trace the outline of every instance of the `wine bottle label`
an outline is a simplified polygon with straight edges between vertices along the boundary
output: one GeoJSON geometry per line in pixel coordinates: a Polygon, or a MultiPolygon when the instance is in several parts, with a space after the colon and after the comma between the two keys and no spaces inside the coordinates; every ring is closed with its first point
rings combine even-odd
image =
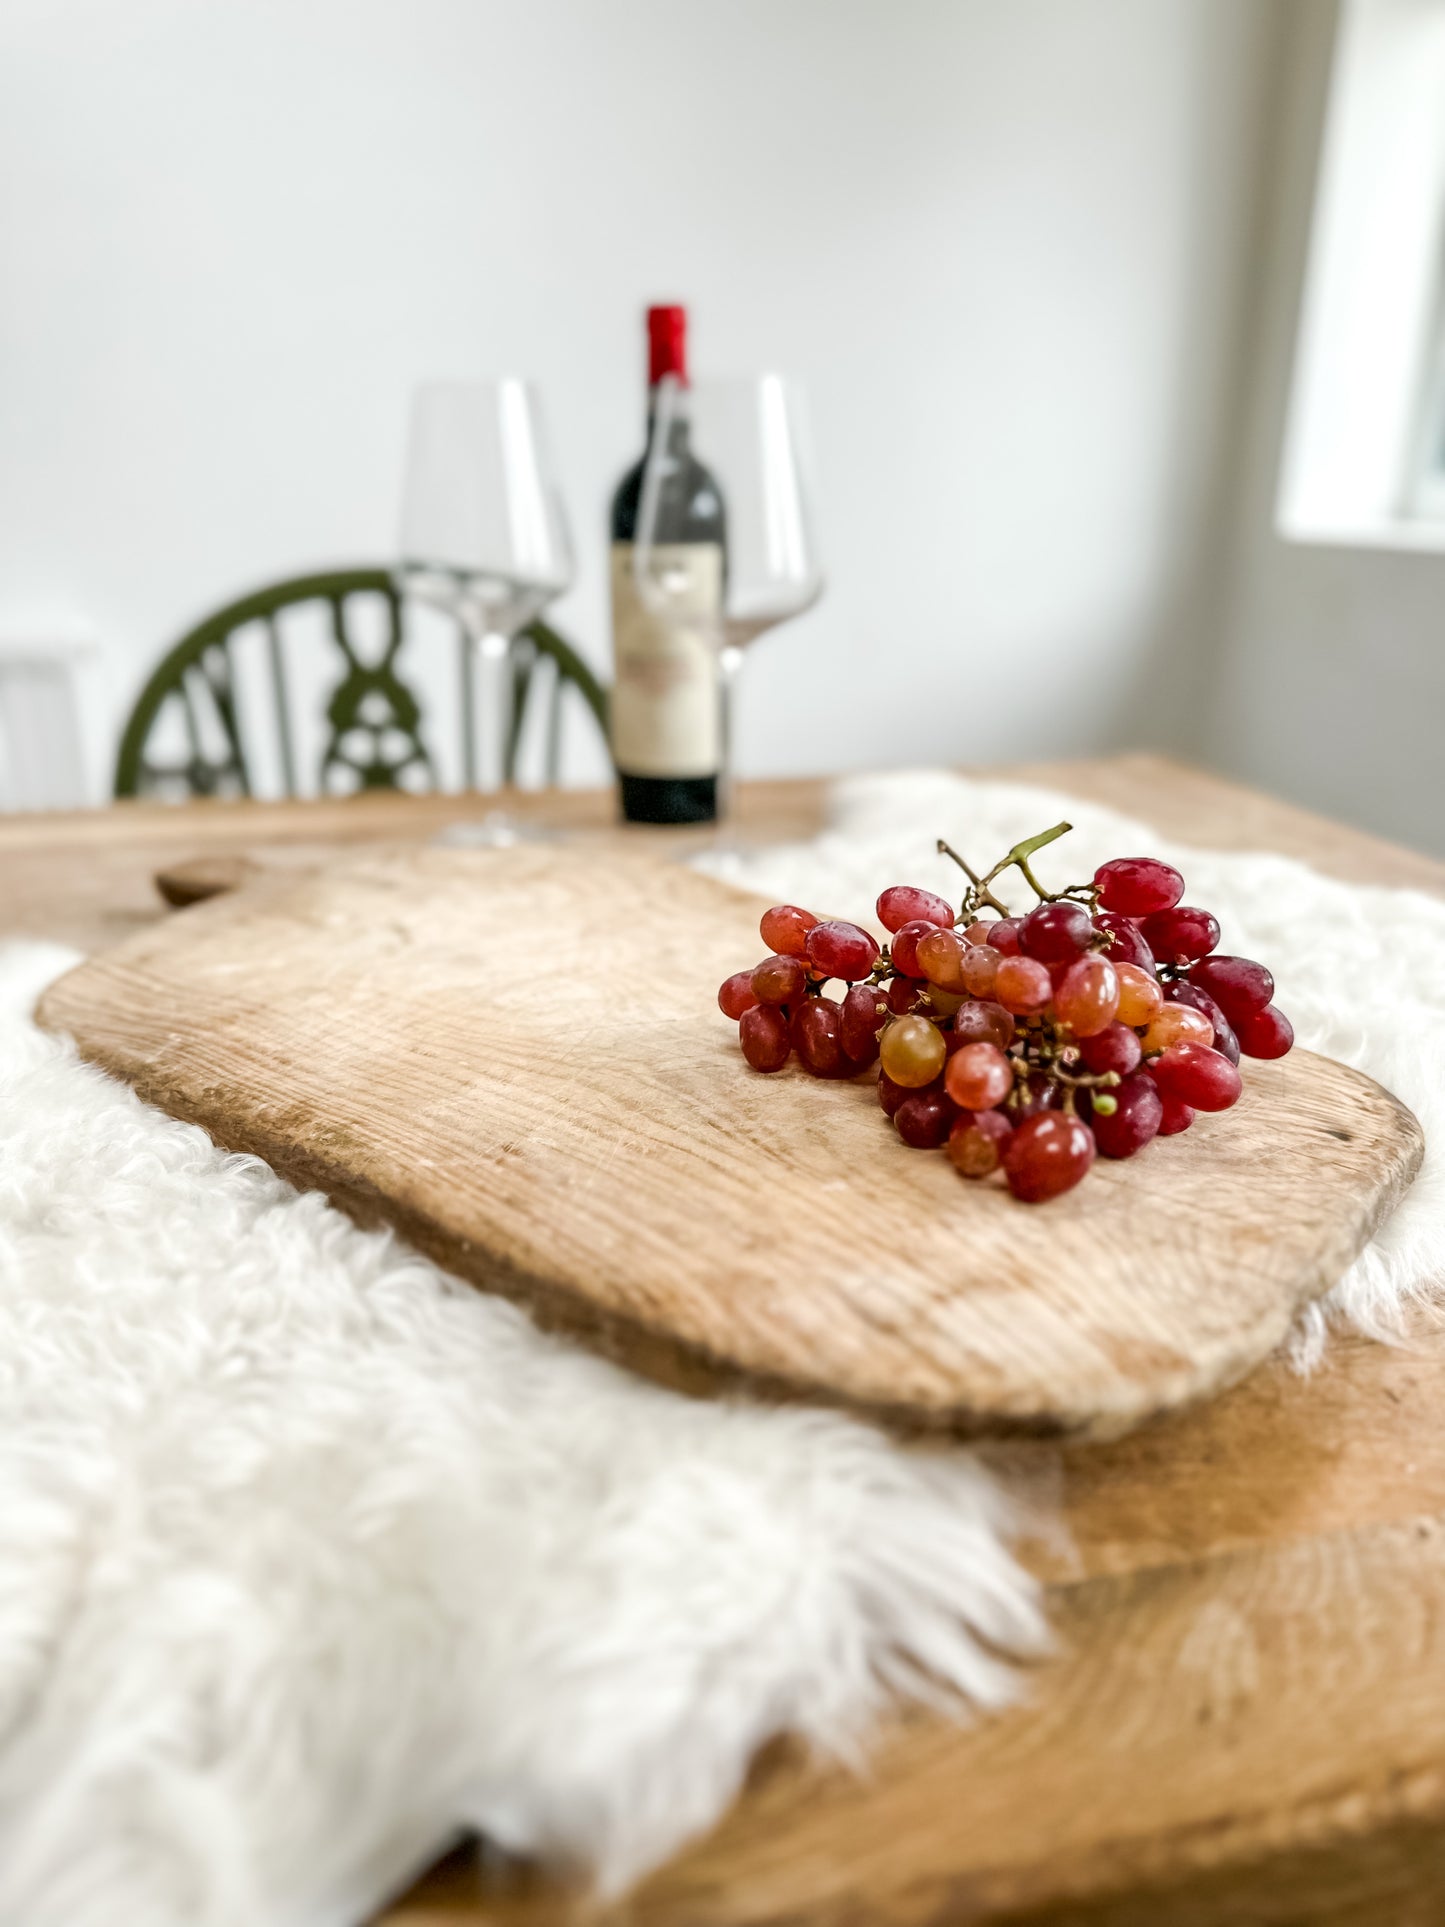
{"type": "Polygon", "coordinates": [[[660,611],[643,600],[634,575],[632,544],[612,545],[612,604],[614,647],[614,686],[611,698],[612,751],[617,767],[631,775],[682,778],[715,774],[721,762],[721,716],[716,624],[722,594],[722,548],[714,542],[661,545],[652,552],[658,576],[667,586],[667,607],[660,611]]]}

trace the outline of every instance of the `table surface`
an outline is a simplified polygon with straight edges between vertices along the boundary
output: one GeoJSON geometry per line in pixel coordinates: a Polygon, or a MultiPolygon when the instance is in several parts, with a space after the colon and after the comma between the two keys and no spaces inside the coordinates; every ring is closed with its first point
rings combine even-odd
{"type": "MultiPolygon", "coordinates": [[[[850,1927],[980,1921],[1099,1927],[1204,1922],[1438,1923],[1445,1915],[1445,1449],[1445,1334],[1424,1326],[1409,1350],[1342,1337],[1310,1379],[1274,1361],[1211,1405],[1108,1446],[996,1448],[1065,1517],[1070,1541],[1027,1549],[1045,1583],[1058,1646],[1016,1711],[970,1728],[908,1715],[883,1735],[863,1780],[774,1745],[723,1825],[656,1874],[615,1914],[633,1927],[850,1927]]],[[[258,851],[285,862],[343,845],[431,836],[442,822],[486,811],[486,799],[379,797],[334,803],[127,805],[108,812],[0,819],[0,901],[5,932],[49,936],[94,951],[162,913],[153,874],[190,858],[258,851]]],[[[1110,804],[1196,845],[1286,850],[1340,877],[1445,892],[1445,865],[1160,758],[1136,756],[994,770],[1110,804]]],[[[577,1901],[524,1869],[487,1866],[457,1854],[383,1915],[387,1927],[539,1927],[571,1917],[577,1901]]],[[[827,785],[804,781],[746,786],[742,830],[758,840],[806,835],[825,818],[827,785]]],[[[519,799],[516,807],[607,849],[617,837],[678,847],[695,833],[616,831],[605,795],[559,793],[519,799]]]]}

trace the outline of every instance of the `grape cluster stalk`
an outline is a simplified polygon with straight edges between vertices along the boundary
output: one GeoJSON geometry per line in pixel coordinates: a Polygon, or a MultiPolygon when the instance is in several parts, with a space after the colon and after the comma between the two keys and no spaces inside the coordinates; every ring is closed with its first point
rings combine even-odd
{"type": "Polygon", "coordinates": [[[796,1058],[806,1072],[823,1079],[856,1079],[876,1069],[878,1103],[906,1146],[943,1150],[962,1177],[979,1181],[999,1173],[1016,1199],[1039,1203],[1070,1190],[1097,1158],[1128,1159],[1156,1138],[1189,1130],[1199,1114],[1228,1110],[1241,1096],[1240,1058],[1279,1059],[1293,1046],[1293,1026],[1273,1002],[1274,979],[1264,964],[1218,952],[1221,925],[1209,911],[1183,904],[1184,878],[1155,857],[1116,858],[1098,867],[1089,883],[1050,893],[1035,878],[1030,859],[1072,827],[1064,822],[1018,844],[982,877],[943,839],[938,846],[969,879],[959,908],[935,892],[903,883],[885,888],[875,906],[887,946],[854,923],[823,919],[795,905],[774,905],[760,919],[767,957],[720,986],[718,1007],[737,1023],[743,1056],[755,1072],[774,1073],[796,1058]],[[1013,869],[1038,899],[1026,914],[1014,915],[992,886],[1013,869]]]}

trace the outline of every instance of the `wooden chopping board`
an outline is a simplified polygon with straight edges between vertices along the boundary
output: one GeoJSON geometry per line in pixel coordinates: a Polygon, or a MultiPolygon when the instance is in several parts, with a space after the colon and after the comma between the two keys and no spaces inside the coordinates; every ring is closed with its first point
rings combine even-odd
{"type": "Polygon", "coordinates": [[[581,1336],[641,1371],[694,1390],[734,1385],[855,1407],[905,1426],[1112,1435],[1236,1380],[1281,1340],[1299,1306],[1334,1283],[1414,1176],[1423,1148],[1417,1121],[1362,1074],[1299,1051],[1277,1064],[1248,1064],[1241,1104],[1124,1164],[1101,1161],[1080,1188],[1042,1207],[1021,1206],[995,1185],[962,1181],[940,1154],[907,1150],[881,1117],[870,1081],[822,1085],[795,1068],[769,1078],[748,1071],[714,995],[722,976],[757,959],[759,901],[652,856],[527,845],[506,851],[429,849],[374,855],[314,875],[272,874],[148,929],[61,979],[43,998],[40,1019],[154,1103],[337,1201],[365,1223],[387,1222],[453,1272],[527,1303],[545,1324],[581,1336]]]}

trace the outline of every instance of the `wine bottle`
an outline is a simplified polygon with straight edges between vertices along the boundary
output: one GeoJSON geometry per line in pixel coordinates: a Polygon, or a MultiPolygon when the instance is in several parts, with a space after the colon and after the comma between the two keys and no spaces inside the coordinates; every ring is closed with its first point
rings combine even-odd
{"type": "Polygon", "coordinates": [[[682,584],[664,613],[648,606],[639,594],[632,561],[645,468],[659,430],[656,403],[658,384],[669,375],[686,386],[686,310],[676,305],[648,309],[649,391],[647,446],[617,486],[611,509],[611,583],[615,680],[611,700],[612,750],[620,781],[622,811],[628,821],[651,823],[711,822],[717,815],[722,719],[714,625],[722,593],[725,549],[725,510],[718,484],[691,448],[685,404],[671,416],[653,540],[673,585],[682,584]]]}

